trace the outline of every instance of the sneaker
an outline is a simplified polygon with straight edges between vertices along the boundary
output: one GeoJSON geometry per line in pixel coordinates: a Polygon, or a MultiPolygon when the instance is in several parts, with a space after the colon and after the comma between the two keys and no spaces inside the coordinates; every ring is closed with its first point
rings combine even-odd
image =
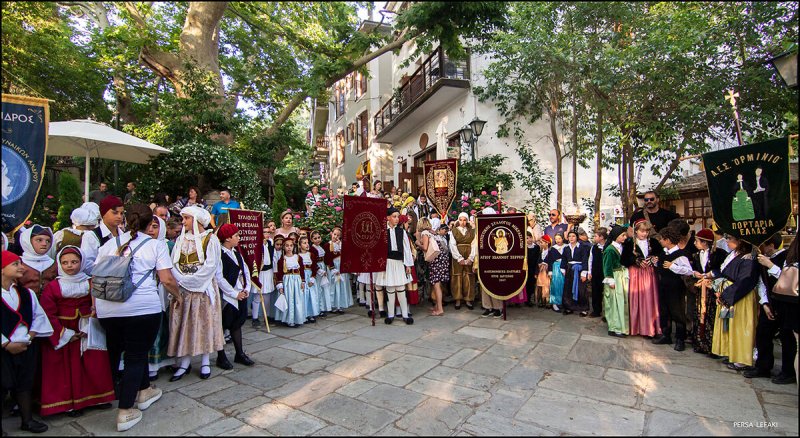
{"type": "Polygon", "coordinates": [[[163,392],[160,388],[156,388],[152,386],[150,388],[143,390],[139,391],[137,398],[137,408],[141,411],[145,410],[155,402],[159,400],[162,396],[163,392]]]}
{"type": "Polygon", "coordinates": [[[500,310],[494,310],[493,313],[492,317],[495,318],[501,318],[502,316],[502,311],[500,310]]]}
{"type": "Polygon", "coordinates": [[[493,313],[491,309],[488,309],[484,311],[481,316],[484,317],[488,317],[492,315],[493,313]]]}
{"type": "Polygon", "coordinates": [[[138,409],[130,409],[128,413],[124,414],[118,412],[117,419],[117,431],[120,432],[128,430],[134,426],[141,421],[142,417],[142,412],[138,409]]]}
{"type": "Polygon", "coordinates": [[[556,312],[560,312],[560,307],[559,309],[558,305],[553,304],[552,306],[552,310],[554,310],[556,312]]]}

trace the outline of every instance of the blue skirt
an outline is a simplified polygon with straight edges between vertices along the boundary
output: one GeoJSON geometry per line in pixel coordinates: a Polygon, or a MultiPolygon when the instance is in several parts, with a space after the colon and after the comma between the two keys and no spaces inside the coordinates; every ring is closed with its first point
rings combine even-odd
{"type": "MultiPolygon", "coordinates": [[[[329,274],[329,278],[332,298],[331,308],[336,309],[340,309],[347,308],[353,305],[352,292],[350,282],[350,275],[341,273],[337,275],[329,274]]],[[[338,271],[340,268],[340,258],[336,258],[334,261],[334,266],[338,271]]]]}
{"type": "Polygon", "coordinates": [[[305,279],[305,287],[304,296],[306,316],[309,317],[315,317],[320,314],[320,308],[318,292],[316,283],[313,285],[310,284],[311,279],[316,282],[315,276],[310,269],[304,269],[305,279]]]}
{"type": "Polygon", "coordinates": [[[550,304],[562,305],[562,298],[565,280],[564,275],[560,272],[561,266],[561,260],[559,260],[553,263],[552,274],[550,289],[550,304]]]}
{"type": "Polygon", "coordinates": [[[294,274],[286,274],[283,279],[283,290],[287,303],[287,310],[284,312],[276,309],[276,319],[288,324],[302,324],[306,322],[306,312],[304,298],[305,294],[301,287],[301,280],[300,275],[294,274]]]}

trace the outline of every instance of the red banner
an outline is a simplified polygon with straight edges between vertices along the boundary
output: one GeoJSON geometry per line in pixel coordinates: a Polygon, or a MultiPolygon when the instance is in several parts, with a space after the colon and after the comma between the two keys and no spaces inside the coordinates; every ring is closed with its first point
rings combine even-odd
{"type": "Polygon", "coordinates": [[[444,159],[446,160],[428,161],[424,161],[424,170],[426,194],[431,203],[438,212],[443,219],[448,213],[448,209],[455,199],[456,195],[458,164],[458,160],[454,159],[444,159]]]}
{"type": "Polygon", "coordinates": [[[500,300],[507,300],[519,294],[527,281],[526,259],[527,255],[525,240],[526,218],[524,214],[500,214],[496,215],[477,215],[478,245],[478,254],[476,259],[479,282],[489,295],[500,300]]]}
{"type": "Polygon", "coordinates": [[[351,196],[344,196],[344,219],[341,268],[341,273],[357,273],[380,272],[385,270],[388,250],[386,215],[387,208],[386,199],[351,196]]]}
{"type": "Polygon", "coordinates": [[[234,225],[239,229],[240,241],[238,247],[251,273],[251,281],[260,288],[261,286],[258,276],[263,258],[263,218],[264,212],[260,211],[234,209],[230,209],[228,212],[230,223],[234,225]]]}

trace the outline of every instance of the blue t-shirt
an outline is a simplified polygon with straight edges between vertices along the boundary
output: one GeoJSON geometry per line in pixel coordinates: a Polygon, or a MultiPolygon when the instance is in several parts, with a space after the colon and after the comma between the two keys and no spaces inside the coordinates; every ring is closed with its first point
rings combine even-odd
{"type": "Polygon", "coordinates": [[[562,234],[566,242],[566,238],[565,234],[569,225],[565,223],[559,223],[554,226],[548,225],[544,230],[544,234],[549,236],[553,239],[553,243],[555,243],[554,238],[555,234],[562,234]]]}
{"type": "Polygon", "coordinates": [[[220,201],[214,204],[211,211],[211,214],[216,216],[217,215],[228,213],[228,209],[240,209],[240,204],[237,200],[232,200],[227,203],[220,201]]]}

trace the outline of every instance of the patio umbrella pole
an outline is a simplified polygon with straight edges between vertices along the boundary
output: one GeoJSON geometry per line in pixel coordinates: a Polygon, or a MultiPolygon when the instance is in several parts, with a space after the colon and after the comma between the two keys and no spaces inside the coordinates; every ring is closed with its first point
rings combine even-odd
{"type": "Polygon", "coordinates": [[[90,150],[86,149],[85,162],[85,197],[84,202],[90,201],[89,197],[90,173],[90,160],[89,151],[90,150]]]}

